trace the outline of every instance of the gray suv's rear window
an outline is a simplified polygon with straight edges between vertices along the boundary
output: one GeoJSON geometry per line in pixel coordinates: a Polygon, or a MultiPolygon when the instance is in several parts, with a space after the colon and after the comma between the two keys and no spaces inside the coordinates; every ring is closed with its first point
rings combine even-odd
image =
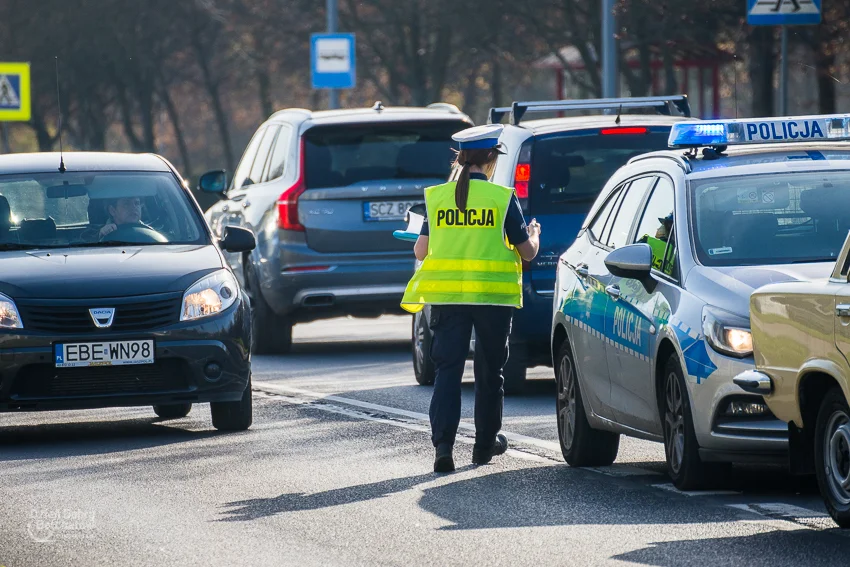
{"type": "Polygon", "coordinates": [[[456,132],[470,126],[461,120],[436,122],[394,122],[360,125],[341,125],[314,127],[305,132],[305,181],[307,189],[344,186],[368,181],[402,179],[447,179],[457,145],[450,137],[456,132]]]}
{"type": "Polygon", "coordinates": [[[570,134],[536,139],[533,146],[529,189],[529,214],[587,213],[610,176],[632,157],[647,152],[667,148],[668,133],[644,133],[632,135],[602,135],[595,132],[587,135],[570,134]]]}

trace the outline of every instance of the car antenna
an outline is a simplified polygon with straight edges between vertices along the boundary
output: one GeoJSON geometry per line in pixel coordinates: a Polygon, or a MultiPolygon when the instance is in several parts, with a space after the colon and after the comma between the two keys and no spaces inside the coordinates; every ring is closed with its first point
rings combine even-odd
{"type": "MultiPolygon", "coordinates": [[[[736,120],[738,117],[738,110],[737,87],[737,60],[733,66],[734,76],[734,90],[735,110],[735,114],[736,120]]],[[[733,55],[735,61],[737,58],[737,54],[733,55]]]]}
{"type": "Polygon", "coordinates": [[[620,104],[619,107],[617,116],[615,120],[615,123],[618,127],[620,124],[621,120],[620,116],[622,112],[622,104],[620,104]]]}
{"type": "Polygon", "coordinates": [[[56,85],[57,91],[57,104],[59,113],[58,122],[58,137],[60,149],[60,164],[58,169],[60,173],[64,173],[66,171],[66,167],[64,163],[62,137],[62,119],[61,102],[59,80],[58,56],[55,56],[56,85]]]}

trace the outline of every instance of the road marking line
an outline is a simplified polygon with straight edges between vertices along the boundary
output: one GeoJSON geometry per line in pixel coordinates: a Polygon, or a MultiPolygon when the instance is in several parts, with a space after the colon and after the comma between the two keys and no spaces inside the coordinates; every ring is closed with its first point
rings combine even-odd
{"type": "Polygon", "coordinates": [[[728,495],[739,495],[743,492],[728,490],[715,490],[693,491],[683,491],[678,489],[671,483],[666,483],[664,484],[657,484],[651,485],[655,488],[687,496],[705,496],[728,495]]]}
{"type": "MultiPolygon", "coordinates": [[[[319,400],[335,402],[393,415],[399,415],[419,421],[431,422],[429,416],[425,414],[362,401],[354,399],[283,386],[269,382],[259,381],[253,383],[253,387],[269,392],[285,394],[295,394],[319,400]]],[[[560,455],[561,451],[559,443],[544,440],[516,433],[501,431],[509,440],[528,445],[556,453],[560,455]]],[[[461,421],[459,428],[465,430],[475,432],[475,425],[461,421]]]]}
{"type": "MultiPolygon", "coordinates": [[[[355,418],[384,424],[420,432],[430,433],[430,426],[426,426],[419,423],[413,423],[403,420],[392,420],[336,405],[314,401],[310,401],[295,397],[278,394],[275,399],[280,399],[292,404],[309,406],[320,410],[355,418]]],[[[551,460],[530,453],[509,448],[506,454],[519,459],[548,464],[551,460]]],[[[476,442],[474,437],[459,434],[456,438],[457,442],[472,445],[476,442]]]]}

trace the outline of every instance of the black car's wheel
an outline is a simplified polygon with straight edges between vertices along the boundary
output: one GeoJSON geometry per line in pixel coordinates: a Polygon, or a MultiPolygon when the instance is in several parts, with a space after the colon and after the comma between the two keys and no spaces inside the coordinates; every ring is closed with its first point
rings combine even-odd
{"type": "Polygon", "coordinates": [[[695,435],[692,414],[683,372],[677,356],[673,354],[669,358],[665,367],[662,399],[664,444],[668,473],[674,484],[679,490],[696,490],[704,487],[708,479],[715,477],[729,466],[728,464],[718,463],[704,463],[699,456],[699,446],[695,435]]]}
{"type": "Polygon", "coordinates": [[[583,406],[580,385],[577,377],[570,345],[565,340],[556,354],[555,368],[557,391],[556,404],[559,439],[563,456],[566,462],[574,467],[595,466],[606,466],[612,464],[617,456],[619,444],[619,434],[594,429],[590,426],[583,406]]]}
{"type": "Polygon", "coordinates": [[[850,410],[841,390],[837,387],[830,390],[823,399],[817,417],[815,433],[815,469],[820,492],[830,516],[842,528],[850,528],[850,410]]]}
{"type": "Polygon", "coordinates": [[[433,334],[428,324],[428,307],[417,313],[413,317],[412,330],[413,340],[412,348],[414,372],[416,380],[420,385],[433,385],[435,378],[435,368],[430,353],[433,334]]]}
{"type": "Polygon", "coordinates": [[[163,419],[177,419],[185,417],[190,413],[192,407],[192,403],[185,403],[181,404],[154,405],[153,410],[157,416],[163,419]]]}
{"type": "Polygon", "coordinates": [[[213,426],[218,430],[231,431],[239,431],[248,429],[252,423],[252,392],[251,379],[249,378],[247,385],[242,397],[239,401],[231,402],[211,402],[210,406],[213,426]]]}
{"type": "Polygon", "coordinates": [[[264,298],[257,279],[255,275],[248,280],[249,285],[252,313],[252,354],[285,354],[290,352],[292,343],[292,322],[287,318],[276,314],[268,304],[264,298]]]}
{"type": "Polygon", "coordinates": [[[518,395],[524,393],[527,370],[527,362],[528,358],[526,345],[519,343],[513,343],[509,345],[509,355],[507,360],[503,369],[504,385],[504,390],[507,395],[518,395]]]}

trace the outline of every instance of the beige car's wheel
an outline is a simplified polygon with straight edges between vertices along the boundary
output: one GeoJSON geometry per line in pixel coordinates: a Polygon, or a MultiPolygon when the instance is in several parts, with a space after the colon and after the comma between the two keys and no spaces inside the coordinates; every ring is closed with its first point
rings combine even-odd
{"type": "Polygon", "coordinates": [[[820,491],[829,514],[841,528],[850,528],[850,409],[840,388],[835,387],[828,392],[821,403],[817,418],[815,436],[815,469],[820,491]]]}

